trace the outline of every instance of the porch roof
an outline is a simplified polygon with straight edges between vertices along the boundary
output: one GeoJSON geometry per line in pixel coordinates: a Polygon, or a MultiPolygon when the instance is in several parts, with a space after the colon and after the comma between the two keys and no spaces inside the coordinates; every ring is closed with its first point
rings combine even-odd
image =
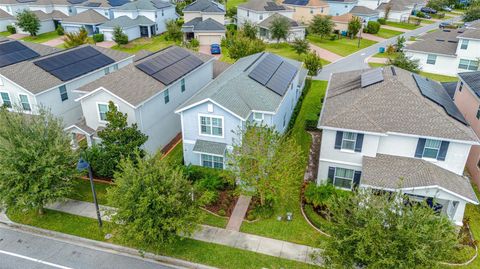
{"type": "Polygon", "coordinates": [[[377,154],[376,158],[364,156],[363,159],[362,174],[360,184],[378,188],[399,190],[406,189],[432,187],[439,187],[453,194],[462,198],[467,201],[478,204],[478,200],[472,187],[468,179],[454,173],[425,160],[421,159],[404,157],[382,154],[377,154]]]}
{"type": "Polygon", "coordinates": [[[110,20],[100,25],[99,24],[99,28],[114,28],[118,26],[118,27],[125,28],[129,28],[137,26],[150,26],[155,24],[156,23],[141,14],[134,19],[129,18],[131,17],[125,16],[121,16],[116,18],[112,20],[110,20]]]}
{"type": "Polygon", "coordinates": [[[224,156],[223,155],[225,154],[226,146],[228,146],[224,143],[221,143],[203,140],[197,140],[192,151],[197,152],[211,154],[224,156]]]}
{"type": "Polygon", "coordinates": [[[85,119],[83,118],[79,120],[79,121],[72,125],[64,129],[68,132],[71,131],[75,129],[82,131],[85,134],[90,136],[96,133],[96,130],[92,128],[89,127],[86,123],[85,119]]]}

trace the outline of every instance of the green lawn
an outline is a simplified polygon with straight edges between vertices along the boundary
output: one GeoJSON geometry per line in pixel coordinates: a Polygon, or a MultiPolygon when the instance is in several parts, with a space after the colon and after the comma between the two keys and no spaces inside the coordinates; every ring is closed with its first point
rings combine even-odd
{"type": "Polygon", "coordinates": [[[317,267],[303,263],[283,259],[220,245],[188,239],[183,240],[160,249],[152,249],[151,247],[135,245],[125,241],[118,237],[115,231],[115,224],[105,222],[104,227],[100,230],[95,219],[76,216],[56,211],[46,210],[45,215],[39,216],[34,213],[28,212],[8,212],[8,216],[14,221],[20,223],[78,236],[100,241],[106,241],[127,246],[132,247],[159,254],[226,269],[274,268],[295,268],[304,269],[317,267]],[[109,240],[105,240],[104,237],[108,233],[115,235],[109,240]]]}
{"type": "Polygon", "coordinates": [[[360,43],[360,47],[358,47],[358,39],[340,38],[342,39],[332,41],[328,39],[322,39],[318,36],[314,35],[309,35],[308,40],[315,45],[328,50],[332,52],[341,56],[347,56],[357,51],[377,43],[377,42],[370,40],[366,39],[362,39],[360,43]]]}
{"type": "Polygon", "coordinates": [[[114,49],[125,52],[133,54],[141,50],[147,50],[153,52],[155,52],[171,45],[177,44],[173,41],[169,41],[165,39],[165,35],[159,35],[151,38],[141,38],[133,40],[125,45],[116,45],[111,48],[114,49]]]}
{"type": "Polygon", "coordinates": [[[6,37],[10,35],[11,35],[11,33],[7,31],[3,31],[5,32],[0,32],[0,36],[6,37]]]}
{"type": "MultiPolygon", "coordinates": [[[[93,202],[93,198],[90,183],[88,180],[79,179],[75,180],[75,184],[74,191],[66,198],[83,201],[89,202],[93,202]]],[[[104,205],[108,205],[108,202],[106,198],[106,189],[112,185],[102,183],[94,182],[95,189],[97,196],[97,200],[99,204],[104,205]]]]}
{"type": "Polygon", "coordinates": [[[203,224],[207,225],[221,228],[225,228],[227,226],[228,220],[227,218],[222,218],[205,211],[203,211],[203,224]]]}
{"type": "Polygon", "coordinates": [[[379,63],[368,63],[368,65],[372,68],[382,67],[386,65],[387,64],[379,63]]]}
{"type": "MultiPolygon", "coordinates": [[[[290,44],[286,43],[280,43],[278,44],[268,44],[266,48],[266,51],[280,55],[280,56],[296,60],[302,62],[303,62],[303,59],[304,55],[298,55],[294,50],[290,44]]],[[[322,59],[321,58],[322,65],[326,65],[330,63],[329,61],[322,59]]]]}
{"type": "Polygon", "coordinates": [[[385,51],[384,53],[378,53],[372,56],[372,57],[379,58],[389,58],[389,53],[388,55],[385,51]]]}
{"type": "MultiPolygon", "coordinates": [[[[298,192],[292,193],[291,198],[285,202],[293,214],[293,220],[289,222],[276,220],[276,214],[272,218],[264,219],[251,223],[244,222],[241,227],[242,232],[250,233],[306,245],[317,246],[321,246],[322,242],[325,238],[310,226],[306,221],[301,214],[300,209],[299,193],[303,178],[303,173],[295,180],[298,180],[298,192]]],[[[325,93],[327,81],[313,81],[309,90],[302,104],[301,110],[298,115],[294,126],[290,133],[295,138],[302,148],[307,156],[311,141],[311,137],[304,129],[306,119],[317,120],[321,107],[321,101],[325,93]]]]}
{"type": "Polygon", "coordinates": [[[425,72],[421,71],[420,74],[421,75],[430,79],[440,82],[447,82],[458,81],[458,78],[456,77],[454,77],[442,75],[430,73],[425,72]]]}
{"type": "Polygon", "coordinates": [[[418,28],[422,26],[418,25],[415,25],[411,23],[401,22],[397,22],[387,21],[386,24],[387,25],[394,27],[399,28],[410,30],[413,30],[418,28]]]}
{"type": "Polygon", "coordinates": [[[247,0],[228,0],[227,3],[227,9],[232,7],[236,7],[240,4],[247,2],[247,0]]]}
{"type": "Polygon", "coordinates": [[[234,59],[229,57],[229,55],[228,48],[227,48],[224,46],[222,46],[221,49],[222,54],[219,60],[225,62],[232,64],[236,62],[235,61],[234,59]]]}
{"type": "Polygon", "coordinates": [[[402,34],[404,32],[396,31],[394,30],[381,28],[377,34],[374,35],[381,37],[382,38],[388,39],[395,36],[402,34]]]}
{"type": "Polygon", "coordinates": [[[165,159],[174,165],[182,165],[183,163],[183,144],[181,141],[180,143],[176,145],[174,149],[166,156],[165,155],[165,159]]]}
{"type": "Polygon", "coordinates": [[[44,33],[33,37],[34,36],[28,36],[21,39],[24,41],[26,41],[36,43],[42,43],[56,38],[60,37],[55,30],[51,32],[44,33]]]}

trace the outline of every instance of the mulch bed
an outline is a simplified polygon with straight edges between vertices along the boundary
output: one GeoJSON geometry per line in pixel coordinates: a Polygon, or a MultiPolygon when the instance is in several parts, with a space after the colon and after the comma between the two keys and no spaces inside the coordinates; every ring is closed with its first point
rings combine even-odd
{"type": "Polygon", "coordinates": [[[226,214],[223,216],[230,217],[236,204],[239,197],[238,196],[234,194],[233,190],[224,190],[219,192],[219,196],[216,202],[209,205],[205,206],[206,209],[216,214],[221,215],[223,215],[218,213],[220,212],[219,211],[223,210],[226,214]]]}

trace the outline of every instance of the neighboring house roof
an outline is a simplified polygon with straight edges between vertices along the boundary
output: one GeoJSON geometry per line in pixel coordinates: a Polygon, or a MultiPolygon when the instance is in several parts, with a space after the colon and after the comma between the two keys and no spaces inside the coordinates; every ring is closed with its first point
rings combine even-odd
{"type": "Polygon", "coordinates": [[[197,17],[185,23],[184,23],[182,27],[184,32],[188,32],[191,31],[196,32],[203,31],[201,32],[209,31],[213,31],[217,32],[220,31],[224,32],[226,28],[225,27],[224,25],[215,20],[211,18],[204,20],[203,21],[201,17],[197,17]]]}
{"type": "Polygon", "coordinates": [[[326,0],[326,2],[331,3],[349,3],[358,2],[358,0],[326,0]]]}
{"type": "Polygon", "coordinates": [[[99,8],[97,7],[104,8],[108,8],[122,5],[129,2],[129,0],[91,0],[77,4],[74,0],[75,4],[75,6],[92,7],[99,8]]]}
{"type": "MultiPolygon", "coordinates": [[[[362,88],[361,83],[361,75],[366,72],[361,70],[332,74],[324,101],[324,104],[318,127],[328,127],[378,133],[385,133],[390,132],[473,142],[477,144],[478,138],[471,128],[448,114],[444,108],[428,98],[424,97],[412,73],[402,69],[390,66],[381,69],[382,81],[362,88]]],[[[427,80],[441,87],[438,83],[427,80]]]]}
{"type": "Polygon", "coordinates": [[[278,11],[285,11],[285,10],[289,11],[293,11],[293,9],[288,8],[282,5],[277,4],[275,1],[269,0],[250,0],[249,2],[242,4],[241,4],[237,6],[246,9],[257,11],[269,11],[273,12],[278,11]]]}
{"type": "Polygon", "coordinates": [[[480,26],[479,24],[478,28],[469,28],[465,30],[462,34],[458,35],[459,38],[474,39],[480,39],[480,26]]]}
{"type": "Polygon", "coordinates": [[[451,99],[453,100],[457,86],[457,82],[442,82],[441,84],[451,99]]]}
{"type": "Polygon", "coordinates": [[[278,60],[288,65],[292,65],[298,70],[302,70],[302,63],[297,61],[285,58],[269,53],[258,53],[240,59],[222,73],[213,81],[207,85],[178,108],[177,112],[183,111],[191,106],[203,101],[210,100],[229,110],[237,116],[244,119],[248,118],[252,110],[265,111],[275,113],[282,101],[283,97],[250,77],[249,74],[267,57],[274,57],[278,60]]]}
{"type": "MultiPolygon", "coordinates": [[[[104,88],[108,91],[117,96],[132,106],[136,107],[155,95],[163,91],[167,86],[136,67],[136,65],[142,63],[160,55],[168,53],[172,50],[179,49],[186,51],[190,55],[195,57],[204,63],[210,61],[213,57],[209,55],[198,53],[176,46],[171,46],[166,48],[141,59],[122,68],[77,89],[77,91],[91,93],[98,90],[100,88],[104,88]]],[[[80,98],[88,97],[85,95],[80,98]]]]}
{"type": "Polygon", "coordinates": [[[456,30],[454,29],[450,30],[444,29],[446,30],[439,30],[434,32],[428,33],[418,38],[421,39],[405,47],[405,50],[409,51],[413,51],[429,53],[449,55],[454,56],[456,53],[457,48],[459,39],[456,37],[461,33],[463,33],[463,29],[456,30]]]}
{"type": "Polygon", "coordinates": [[[153,54],[153,52],[146,50],[141,50],[135,53],[134,62],[136,62],[152,54],[153,54]]]}
{"type": "Polygon", "coordinates": [[[136,1],[132,1],[120,6],[115,8],[115,10],[154,10],[172,7],[174,6],[168,2],[160,0],[138,0],[136,1]]]}
{"type": "MultiPolygon", "coordinates": [[[[33,94],[37,94],[44,91],[65,83],[56,77],[47,72],[35,64],[36,60],[44,59],[74,50],[88,46],[90,46],[112,59],[116,62],[124,60],[132,56],[133,55],[118,51],[90,45],[83,45],[72,49],[65,50],[50,54],[43,57],[28,61],[21,62],[16,64],[0,68],[0,74],[22,87],[33,94]]],[[[26,45],[31,43],[25,42],[26,45]]]]}
{"type": "Polygon", "coordinates": [[[374,10],[364,6],[360,6],[356,5],[358,6],[354,6],[350,12],[351,13],[355,15],[377,15],[380,13],[376,10],[374,10]]]}
{"type": "Polygon", "coordinates": [[[351,21],[353,17],[354,17],[352,13],[346,13],[339,16],[332,16],[331,18],[333,22],[342,23],[347,23],[351,21]]]}
{"type": "Polygon", "coordinates": [[[213,63],[213,77],[214,79],[217,77],[232,65],[230,64],[222,61],[216,60],[213,63]]]}
{"type": "Polygon", "coordinates": [[[8,13],[2,9],[0,9],[0,20],[15,20],[16,18],[8,13]]]}
{"type": "Polygon", "coordinates": [[[88,10],[80,13],[73,16],[70,16],[63,20],[62,19],[62,23],[83,24],[91,24],[95,25],[104,23],[109,20],[104,16],[92,9],[88,10]]]}
{"type": "Polygon", "coordinates": [[[300,25],[298,22],[285,16],[278,13],[276,13],[261,21],[257,26],[259,27],[269,29],[271,26],[272,22],[276,19],[282,18],[288,20],[290,24],[290,27],[299,27],[300,25]]]}
{"type": "Polygon", "coordinates": [[[223,143],[209,141],[197,139],[194,146],[193,151],[194,152],[206,153],[224,156],[227,146],[227,144],[223,143]]]}
{"type": "Polygon", "coordinates": [[[391,7],[391,11],[401,11],[399,12],[405,11],[409,11],[409,9],[402,1],[392,0],[388,3],[382,3],[375,9],[379,11],[384,11],[389,4],[391,7]]]}
{"type": "Polygon", "coordinates": [[[116,18],[112,20],[110,20],[100,25],[99,24],[99,28],[114,28],[118,26],[124,28],[129,28],[142,25],[145,26],[149,26],[154,24],[156,23],[152,21],[146,17],[142,15],[138,15],[135,19],[131,19],[130,17],[126,16],[121,16],[116,18]]]}
{"type": "Polygon", "coordinates": [[[216,2],[211,0],[198,0],[186,6],[183,10],[183,12],[197,12],[216,13],[225,13],[225,9],[223,6],[216,2]]]}
{"type": "Polygon", "coordinates": [[[61,20],[67,18],[68,16],[61,12],[56,10],[50,13],[46,13],[42,11],[38,10],[33,11],[31,12],[34,13],[40,21],[51,20],[61,20]]]}
{"type": "Polygon", "coordinates": [[[478,200],[472,187],[468,179],[463,177],[425,160],[417,158],[412,158],[381,154],[377,153],[376,157],[363,156],[362,167],[361,184],[366,185],[393,190],[402,189],[410,189],[424,187],[440,187],[456,194],[473,203],[477,204],[478,200]]]}
{"type": "Polygon", "coordinates": [[[466,72],[458,73],[458,75],[479,98],[480,96],[480,71],[476,71],[474,72],[466,72]]]}
{"type": "Polygon", "coordinates": [[[320,0],[284,0],[283,3],[283,4],[288,5],[303,6],[316,7],[327,7],[328,5],[329,4],[324,1],[320,0]]]}
{"type": "Polygon", "coordinates": [[[40,44],[33,43],[10,39],[2,37],[0,40],[0,67],[5,67],[9,66],[25,61],[33,60],[33,59],[56,52],[60,51],[60,49],[55,48],[40,44]]]}

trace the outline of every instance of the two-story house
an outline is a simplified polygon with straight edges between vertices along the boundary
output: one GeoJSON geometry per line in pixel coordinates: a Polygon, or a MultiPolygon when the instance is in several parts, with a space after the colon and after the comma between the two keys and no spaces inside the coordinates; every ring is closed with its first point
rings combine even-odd
{"type": "Polygon", "coordinates": [[[175,11],[175,6],[166,1],[156,0],[137,0],[112,9],[113,15],[113,19],[98,26],[99,32],[104,34],[104,39],[109,41],[113,40],[113,34],[115,27],[121,27],[123,31],[128,37],[128,41],[141,37],[151,37],[166,31],[166,22],[169,20],[173,20],[177,19],[177,15],[175,11]]]}
{"type": "Polygon", "coordinates": [[[144,147],[148,152],[153,153],[164,147],[181,132],[181,125],[180,116],[174,113],[175,108],[184,102],[213,79],[213,57],[208,55],[193,52],[177,46],[172,46],[157,52],[143,56],[137,56],[136,60],[120,70],[105,76],[79,88],[75,92],[81,95],[76,101],[80,104],[85,118],[66,129],[75,135],[74,138],[86,138],[88,146],[99,141],[96,132],[104,127],[107,123],[106,115],[110,100],[117,106],[119,111],[127,114],[127,122],[131,124],[136,123],[140,131],[149,137],[144,147]]]}
{"type": "Polygon", "coordinates": [[[249,122],[255,122],[269,126],[273,126],[277,131],[283,133],[286,129],[294,108],[302,91],[307,71],[301,67],[303,63],[268,53],[258,53],[240,59],[228,68],[175,111],[181,116],[184,163],[214,168],[224,169],[226,164],[225,158],[228,150],[231,150],[233,144],[240,139],[237,134],[249,122]]]}
{"type": "Polygon", "coordinates": [[[480,46],[480,23],[476,23],[470,27],[457,29],[446,29],[426,34],[419,40],[410,45],[406,46],[404,50],[407,56],[415,60],[419,60],[420,65],[423,71],[433,73],[454,76],[460,72],[479,70],[480,46]]]}
{"type": "Polygon", "coordinates": [[[82,115],[80,104],[73,100],[78,97],[74,90],[92,81],[96,80],[110,72],[114,72],[132,61],[133,56],[122,52],[89,45],[82,46],[68,50],[55,52],[56,49],[38,44],[33,49],[32,44],[15,41],[0,43],[1,54],[0,59],[0,89],[2,104],[14,108],[19,108],[25,113],[36,114],[41,106],[50,110],[52,114],[62,119],[66,126],[70,125],[77,121],[82,115]]]}
{"type": "Polygon", "coordinates": [[[353,8],[355,6],[358,4],[358,0],[326,0],[326,1],[329,6],[329,15],[334,16],[340,16],[350,12],[353,8]]]}
{"type": "Polygon", "coordinates": [[[472,145],[479,145],[479,140],[440,83],[392,66],[382,68],[336,73],[331,76],[325,97],[318,126],[322,131],[322,137],[319,161],[318,184],[328,182],[340,188],[349,190],[355,187],[368,188],[391,192],[400,191],[415,200],[425,200],[436,210],[446,215],[457,225],[461,225],[466,203],[478,204],[478,200],[467,178],[462,175],[472,145]]]}
{"type": "Polygon", "coordinates": [[[217,2],[210,0],[198,0],[183,8],[184,18],[184,23],[182,27],[182,32],[184,32],[184,39],[186,40],[197,39],[201,45],[220,44],[222,39],[225,38],[225,34],[226,30],[225,25],[225,7],[217,2]]]}
{"type": "MultiPolygon", "coordinates": [[[[74,3],[79,1],[69,0],[33,0],[29,1],[13,0],[2,0],[0,3],[0,9],[1,9],[14,16],[19,12],[25,10],[37,11],[41,11],[47,13],[52,13],[53,11],[57,11],[61,12],[66,15],[72,15],[76,14],[76,10],[74,6],[74,3]]],[[[88,1],[85,0],[81,2],[88,1]]]]}
{"type": "Polygon", "coordinates": [[[288,7],[294,10],[293,19],[297,21],[302,23],[307,24],[311,21],[314,16],[319,15],[329,15],[329,7],[328,3],[321,0],[284,0],[283,5],[288,7]]]}
{"type": "Polygon", "coordinates": [[[398,22],[404,22],[409,20],[410,15],[421,9],[422,7],[426,6],[426,0],[392,0],[380,3],[376,9],[378,12],[379,10],[380,17],[385,18],[385,11],[389,9],[387,20],[398,22]]]}

